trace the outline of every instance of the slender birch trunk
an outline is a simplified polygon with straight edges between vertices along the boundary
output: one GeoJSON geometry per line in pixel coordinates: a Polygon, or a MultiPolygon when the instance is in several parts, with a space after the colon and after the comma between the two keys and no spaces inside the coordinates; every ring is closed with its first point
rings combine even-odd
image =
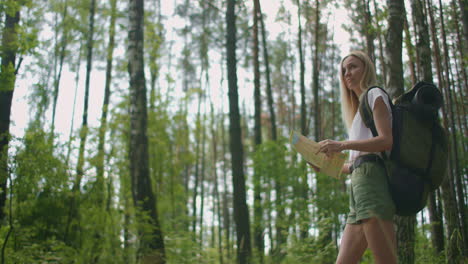
{"type": "Polygon", "coordinates": [[[143,22],[144,14],[144,0],[129,0],[129,9],[128,56],[129,61],[128,68],[130,80],[130,140],[129,149],[130,171],[132,193],[134,205],[137,209],[139,249],[138,255],[142,263],[152,263],[161,264],[166,263],[166,259],[164,241],[158,215],[156,197],[153,192],[149,170],[149,163],[147,129],[147,95],[144,70],[144,58],[143,54],[144,46],[144,26],[143,22]]]}
{"type": "MultiPolygon", "coordinates": [[[[97,164],[96,169],[97,173],[96,177],[95,190],[97,194],[97,207],[103,210],[106,206],[106,195],[104,173],[105,154],[104,145],[106,141],[107,121],[108,110],[110,98],[111,90],[110,88],[112,79],[112,75],[113,53],[115,45],[115,29],[117,8],[116,7],[117,0],[111,0],[111,12],[109,32],[109,41],[107,49],[106,68],[106,76],[104,93],[104,97],[101,116],[101,125],[98,134],[98,143],[97,164]]],[[[103,240],[101,228],[106,228],[98,223],[95,230],[95,239],[93,249],[93,263],[99,263],[102,249],[102,239],[103,240]]],[[[106,213],[101,221],[106,222],[107,215],[106,213]]],[[[109,188],[107,194],[110,198],[109,188]]]]}
{"type": "Polygon", "coordinates": [[[94,36],[95,11],[96,9],[96,0],[92,0],[90,5],[89,18],[89,24],[86,47],[87,51],[87,61],[86,72],[85,87],[84,104],[82,120],[82,124],[80,134],[80,144],[78,160],[76,171],[76,178],[73,186],[74,192],[79,192],[81,181],[84,173],[83,169],[84,165],[84,155],[86,144],[88,132],[88,113],[90,81],[91,75],[93,54],[94,36]]]}
{"type": "Polygon", "coordinates": [[[55,126],[55,121],[57,102],[58,101],[59,87],[60,82],[64,63],[66,50],[68,43],[68,33],[67,26],[65,22],[68,18],[67,19],[68,11],[68,3],[69,2],[65,1],[63,9],[62,18],[62,25],[61,23],[62,31],[62,36],[59,46],[60,46],[60,50],[58,55],[59,57],[58,69],[58,73],[54,77],[54,85],[53,100],[52,127],[51,132],[53,136],[55,126]]]}
{"type": "Polygon", "coordinates": [[[75,82],[74,97],[72,109],[71,122],[70,121],[69,139],[67,145],[67,153],[66,157],[65,164],[69,164],[70,157],[72,150],[72,145],[74,130],[74,125],[76,106],[77,93],[79,84],[80,76],[81,63],[83,50],[83,45],[80,41],[79,47],[80,46],[76,63],[77,65],[75,76],[75,82]]]}
{"type": "MultiPolygon", "coordinates": [[[[99,131],[98,153],[97,155],[98,159],[97,170],[97,178],[98,190],[103,190],[104,178],[104,165],[105,155],[104,146],[106,141],[107,119],[108,114],[111,91],[112,76],[113,62],[113,54],[115,46],[115,38],[116,16],[117,10],[116,6],[117,4],[117,0],[111,0],[111,12],[109,32],[109,41],[107,49],[106,68],[106,76],[103,103],[101,117],[101,125],[99,131]]],[[[104,198],[103,194],[100,198],[104,198]]]]}
{"type": "Polygon", "coordinates": [[[65,237],[65,241],[72,244],[76,247],[80,246],[81,240],[79,239],[80,233],[79,220],[80,222],[79,207],[79,198],[81,181],[84,174],[84,167],[85,159],[84,155],[88,132],[88,114],[90,79],[92,67],[94,35],[94,25],[95,19],[96,1],[92,0],[90,3],[89,18],[86,47],[87,56],[86,73],[85,86],[84,103],[82,119],[82,123],[80,131],[80,144],[76,172],[75,180],[73,184],[68,218],[66,226],[65,237]]]}

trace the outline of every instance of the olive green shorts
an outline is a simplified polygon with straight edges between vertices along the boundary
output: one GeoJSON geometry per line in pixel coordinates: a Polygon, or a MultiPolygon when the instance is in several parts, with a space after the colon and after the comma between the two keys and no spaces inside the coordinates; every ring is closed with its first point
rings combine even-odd
{"type": "Polygon", "coordinates": [[[362,220],[375,217],[385,220],[392,220],[395,213],[395,206],[393,202],[389,191],[385,168],[377,162],[365,162],[353,171],[351,175],[350,202],[350,212],[347,219],[347,224],[360,224],[362,220]]]}

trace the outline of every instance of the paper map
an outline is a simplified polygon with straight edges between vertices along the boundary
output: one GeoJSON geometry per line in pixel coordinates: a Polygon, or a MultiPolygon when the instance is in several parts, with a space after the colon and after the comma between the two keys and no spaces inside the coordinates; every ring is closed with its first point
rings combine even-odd
{"type": "Polygon", "coordinates": [[[301,154],[304,159],[308,162],[319,168],[321,173],[322,172],[327,175],[335,178],[339,178],[341,174],[341,170],[343,165],[347,158],[346,154],[342,153],[334,153],[331,157],[327,157],[324,153],[317,153],[320,147],[318,143],[312,140],[307,138],[299,133],[294,131],[291,132],[290,140],[291,144],[296,151],[301,154]]]}

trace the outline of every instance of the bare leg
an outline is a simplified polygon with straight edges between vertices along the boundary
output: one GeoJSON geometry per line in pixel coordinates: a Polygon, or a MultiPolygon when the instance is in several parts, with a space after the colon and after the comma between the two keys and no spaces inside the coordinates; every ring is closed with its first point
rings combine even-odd
{"type": "Polygon", "coordinates": [[[370,249],[371,249],[376,263],[379,264],[397,264],[396,246],[396,242],[394,226],[392,221],[385,221],[374,217],[369,219],[364,220],[363,226],[363,230],[370,249]]]}
{"type": "Polygon", "coordinates": [[[338,256],[335,264],[353,264],[358,263],[367,247],[367,243],[363,228],[363,224],[346,224],[345,230],[342,238],[338,256]]]}

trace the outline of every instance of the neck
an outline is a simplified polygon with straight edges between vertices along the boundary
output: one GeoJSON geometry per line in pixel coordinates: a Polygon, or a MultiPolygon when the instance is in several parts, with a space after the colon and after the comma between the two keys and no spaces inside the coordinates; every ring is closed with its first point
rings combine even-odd
{"type": "Polygon", "coordinates": [[[361,89],[358,87],[352,90],[356,95],[359,99],[362,93],[361,89]]]}

